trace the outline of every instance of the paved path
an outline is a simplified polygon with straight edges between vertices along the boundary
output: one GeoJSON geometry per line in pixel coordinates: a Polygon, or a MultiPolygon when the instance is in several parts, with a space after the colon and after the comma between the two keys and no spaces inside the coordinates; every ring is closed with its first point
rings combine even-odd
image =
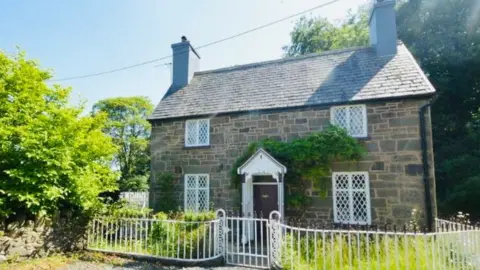
{"type": "Polygon", "coordinates": [[[194,267],[184,267],[186,268],[179,267],[163,266],[155,264],[150,263],[136,262],[128,262],[121,266],[114,266],[102,264],[98,264],[86,262],[76,262],[65,267],[60,270],[181,270],[179,269],[191,270],[246,270],[250,268],[234,267],[216,267],[212,268],[194,267]]]}

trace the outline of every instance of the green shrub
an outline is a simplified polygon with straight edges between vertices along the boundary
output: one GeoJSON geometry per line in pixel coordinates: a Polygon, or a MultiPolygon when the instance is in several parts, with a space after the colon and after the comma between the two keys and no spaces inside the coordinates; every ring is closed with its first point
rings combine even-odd
{"type": "Polygon", "coordinates": [[[162,212],[158,212],[158,213],[154,215],[154,218],[158,220],[167,220],[169,219],[169,215],[166,213],[162,212]]]}
{"type": "Polygon", "coordinates": [[[178,177],[176,177],[173,173],[167,172],[159,172],[155,175],[156,183],[158,186],[159,190],[161,190],[161,200],[157,200],[157,208],[160,211],[167,212],[174,211],[178,206],[176,199],[176,190],[175,192],[176,181],[178,181],[178,177]]]}
{"type": "Polygon", "coordinates": [[[199,212],[197,213],[195,212],[188,211],[184,213],[183,221],[193,222],[210,221],[215,219],[216,217],[216,213],[212,211],[204,212],[199,212]]]}
{"type": "Polygon", "coordinates": [[[216,217],[214,212],[195,213],[191,212],[161,212],[157,213],[151,217],[153,219],[145,219],[142,212],[134,212],[144,210],[123,208],[121,203],[116,203],[108,209],[103,211],[110,211],[110,215],[100,216],[92,227],[97,232],[95,236],[90,237],[89,246],[91,248],[120,251],[125,252],[133,252],[164,257],[189,258],[200,258],[213,256],[214,226],[211,221],[216,217]],[[125,218],[124,213],[130,213],[125,218]]]}
{"type": "Polygon", "coordinates": [[[193,258],[200,258],[204,256],[210,256],[212,251],[207,247],[213,247],[213,229],[212,224],[208,221],[215,220],[215,212],[206,212],[200,213],[186,212],[182,214],[174,213],[167,214],[162,212],[155,214],[155,218],[162,221],[154,223],[150,236],[149,243],[149,253],[166,257],[193,258]],[[170,217],[177,217],[176,222],[171,222],[166,219],[170,217]]]}
{"type": "Polygon", "coordinates": [[[122,199],[118,201],[111,203],[105,203],[96,211],[95,215],[102,217],[108,217],[109,220],[114,219],[122,218],[123,217],[127,218],[128,217],[133,218],[146,217],[150,217],[153,211],[152,209],[148,208],[142,208],[138,206],[129,204],[126,200],[122,199]]]}

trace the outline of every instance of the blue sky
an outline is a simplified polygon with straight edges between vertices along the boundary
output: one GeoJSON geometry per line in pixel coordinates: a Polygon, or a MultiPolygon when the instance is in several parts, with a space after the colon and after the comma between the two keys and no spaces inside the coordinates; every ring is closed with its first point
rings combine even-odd
{"type": "MultiPolygon", "coordinates": [[[[246,0],[239,1],[209,0],[196,1],[190,0],[163,1],[159,0],[82,0],[72,1],[48,0],[44,1],[4,0],[1,4],[2,16],[0,16],[0,49],[9,52],[15,51],[16,45],[27,52],[28,57],[39,61],[42,67],[52,69],[56,79],[99,72],[150,60],[171,54],[170,44],[180,41],[181,35],[186,35],[194,47],[201,45],[271,22],[329,1],[325,0],[246,0]]],[[[72,103],[77,103],[80,99],[87,100],[87,110],[96,101],[107,97],[142,95],[148,96],[156,105],[170,84],[170,68],[166,65],[171,59],[140,67],[102,76],[61,82],[63,86],[73,87],[72,103]]],[[[292,19],[244,36],[199,50],[201,56],[200,69],[205,70],[274,59],[282,57],[282,46],[289,44],[289,34],[293,27],[296,19],[292,19]]],[[[324,16],[334,21],[343,18],[350,9],[354,10],[369,0],[341,0],[331,5],[311,12],[308,16],[324,16]]]]}

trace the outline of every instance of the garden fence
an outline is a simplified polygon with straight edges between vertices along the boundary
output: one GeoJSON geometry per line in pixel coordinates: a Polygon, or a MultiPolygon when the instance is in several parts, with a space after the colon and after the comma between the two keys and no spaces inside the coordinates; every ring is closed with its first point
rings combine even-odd
{"type": "Polygon", "coordinates": [[[473,269],[480,269],[480,231],[477,227],[436,219],[437,231],[432,233],[428,233],[405,227],[400,230],[393,229],[389,231],[378,228],[372,229],[363,227],[355,228],[355,226],[344,229],[303,228],[291,226],[278,222],[279,232],[276,237],[280,238],[278,248],[272,251],[274,262],[286,269],[473,269]]]}
{"type": "Polygon", "coordinates": [[[338,228],[306,228],[289,224],[282,220],[278,212],[268,218],[229,217],[222,209],[213,220],[198,221],[162,220],[147,218],[125,218],[99,217],[94,219],[88,232],[88,248],[92,250],[150,257],[180,261],[199,262],[223,258],[230,264],[240,264],[260,268],[268,268],[276,265],[288,269],[433,269],[480,269],[480,229],[474,226],[440,219],[435,220],[436,232],[419,231],[415,228],[386,228],[357,226],[338,228]]]}
{"type": "Polygon", "coordinates": [[[202,261],[216,258],[222,255],[219,249],[213,246],[218,245],[221,220],[199,221],[162,220],[147,218],[113,218],[105,217],[103,218],[95,218],[90,227],[87,240],[89,249],[93,251],[99,251],[116,253],[130,255],[137,255],[165,259],[172,259],[180,261],[202,261]]]}
{"type": "Polygon", "coordinates": [[[120,194],[120,198],[124,199],[130,203],[130,204],[138,206],[142,208],[146,208],[149,207],[149,192],[121,192],[120,194]]]}

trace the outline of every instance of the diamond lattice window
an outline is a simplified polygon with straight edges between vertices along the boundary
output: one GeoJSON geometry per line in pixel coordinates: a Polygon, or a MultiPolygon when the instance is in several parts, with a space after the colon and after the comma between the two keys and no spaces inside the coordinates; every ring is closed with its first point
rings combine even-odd
{"type": "Polygon", "coordinates": [[[345,173],[334,173],[332,177],[333,181],[334,218],[335,222],[353,224],[370,224],[371,220],[370,207],[369,182],[367,172],[351,172],[345,173]]]}
{"type": "Polygon", "coordinates": [[[209,145],[209,128],[210,130],[209,123],[209,119],[198,119],[194,120],[187,120],[185,127],[186,127],[185,134],[185,146],[205,146],[209,145]]]}
{"type": "Polygon", "coordinates": [[[350,105],[352,106],[331,107],[331,123],[347,130],[349,134],[353,137],[367,137],[367,124],[366,105],[350,105]]]}
{"type": "Polygon", "coordinates": [[[209,210],[209,174],[185,174],[185,211],[201,212],[209,210]]]}

